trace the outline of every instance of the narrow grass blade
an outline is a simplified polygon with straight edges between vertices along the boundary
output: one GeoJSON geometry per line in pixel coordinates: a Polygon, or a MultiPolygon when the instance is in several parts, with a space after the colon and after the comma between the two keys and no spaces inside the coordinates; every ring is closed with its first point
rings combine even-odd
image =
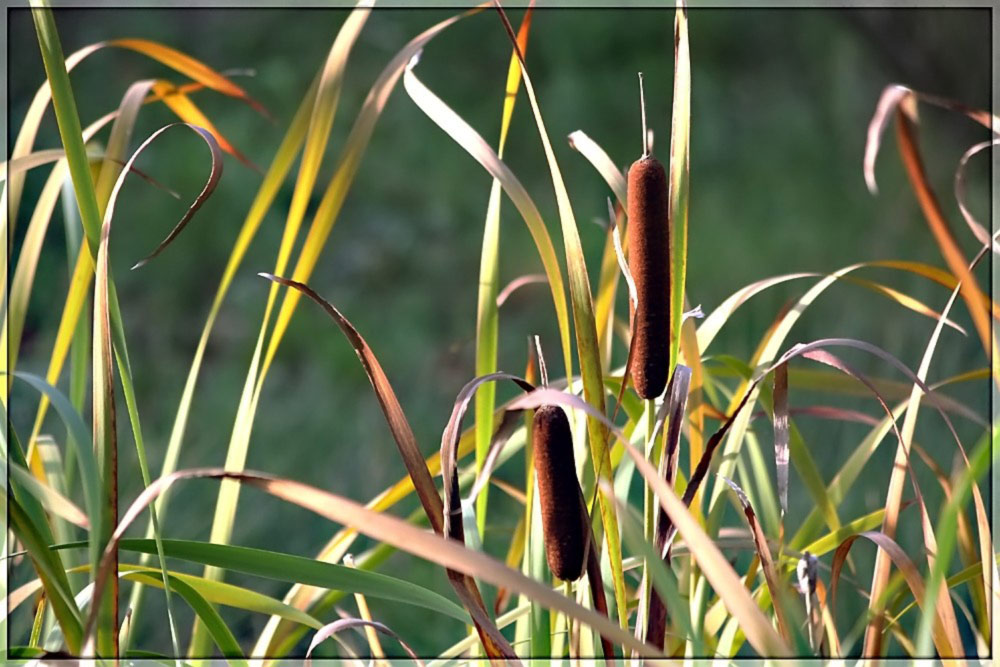
{"type": "Polygon", "coordinates": [[[74,409],[64,394],[40,377],[28,373],[16,372],[16,377],[26,382],[49,399],[77,446],[76,458],[83,487],[85,508],[91,528],[89,545],[90,563],[96,563],[101,552],[97,537],[102,528],[100,474],[93,451],[91,434],[79,414],[74,409]]]}
{"type": "MultiPolygon", "coordinates": [[[[457,504],[458,500],[454,495],[457,490],[457,452],[461,423],[470,403],[478,390],[494,382],[501,380],[510,380],[526,392],[532,391],[534,386],[519,377],[504,372],[495,372],[484,376],[475,378],[467,383],[456,397],[451,414],[442,435],[440,450],[441,470],[443,483],[445,511],[443,517],[442,533],[451,536],[452,517],[460,510],[457,504]]],[[[482,474],[483,468],[477,464],[477,475],[482,474]]]]}
{"type": "MultiPolygon", "coordinates": [[[[929,610],[943,608],[941,597],[946,597],[950,601],[946,585],[946,577],[955,546],[957,517],[968,501],[971,490],[976,487],[976,480],[985,474],[991,465],[996,465],[996,435],[991,439],[987,434],[972,454],[971,460],[956,486],[954,495],[944,508],[938,523],[938,533],[941,537],[938,555],[930,569],[924,601],[922,607],[923,611],[917,631],[916,639],[917,651],[924,652],[928,648],[933,634],[934,616],[929,610]]],[[[995,568],[995,559],[991,558],[992,564],[995,568]]]]}
{"type": "MultiPolygon", "coordinates": [[[[697,648],[698,655],[702,655],[704,648],[700,638],[693,631],[687,605],[681,596],[676,575],[654,546],[647,542],[643,534],[641,520],[630,507],[619,498],[615,497],[625,545],[643,559],[657,595],[651,599],[656,600],[666,599],[672,612],[672,619],[683,638],[690,639],[697,648]]],[[[660,635],[667,635],[666,626],[660,629],[660,635]]],[[[647,642],[655,644],[647,633],[647,642]]],[[[651,611],[651,622],[654,617],[651,611]]],[[[661,644],[664,638],[659,638],[661,644]]],[[[665,615],[662,620],[666,622],[665,615]]]]}
{"type": "Polygon", "coordinates": [[[687,23],[687,11],[684,0],[677,0],[674,28],[674,71],[668,194],[669,198],[670,236],[671,334],[670,363],[671,370],[677,362],[681,337],[681,329],[686,283],[688,223],[690,184],[690,126],[691,70],[687,23]]]}
{"type": "MultiPolygon", "coordinates": [[[[830,578],[831,583],[830,602],[831,614],[835,611],[841,570],[851,547],[858,538],[863,537],[871,541],[892,560],[893,564],[899,569],[915,598],[924,601],[924,581],[916,567],[898,544],[883,533],[875,531],[868,531],[849,537],[840,544],[834,554],[830,578]]],[[[934,641],[941,656],[951,653],[951,646],[943,633],[940,615],[935,621],[934,641]]]]}
{"type": "Polygon", "coordinates": [[[7,504],[11,528],[30,556],[47,598],[52,606],[70,652],[75,655],[79,654],[83,636],[82,617],[73,597],[63,566],[57,555],[49,550],[50,544],[45,541],[15,498],[9,498],[7,504]]]}
{"type": "MultiPolygon", "coordinates": [[[[997,577],[997,568],[992,553],[990,530],[985,507],[977,486],[974,482],[972,488],[976,513],[985,600],[991,599],[992,583],[997,577]]],[[[908,403],[902,431],[905,443],[911,442],[915,428],[921,398],[924,393],[920,384],[926,379],[931,361],[938,343],[943,323],[942,318],[933,332],[926,348],[916,375],[917,381],[912,388],[908,403]]],[[[887,519],[882,530],[892,537],[895,526],[895,519],[900,501],[903,471],[894,469],[887,497],[887,519]]],[[[877,557],[875,573],[873,580],[873,590],[885,587],[885,560],[877,557]]],[[[960,286],[956,286],[944,309],[944,315],[950,311],[960,291],[960,286]]],[[[986,244],[969,266],[969,271],[982,259],[991,244],[986,244]]],[[[969,459],[956,437],[957,444],[965,463],[969,467],[969,459]]],[[[987,620],[991,621],[992,611],[987,604],[987,620]]],[[[897,459],[906,455],[906,452],[897,452],[897,459]]],[[[992,627],[992,623],[988,622],[987,627],[992,627]]]]}
{"type": "MultiPolygon", "coordinates": [[[[960,280],[961,292],[981,340],[985,352],[988,356],[996,346],[992,333],[989,315],[983,304],[983,295],[960,247],[930,185],[924,169],[915,134],[915,123],[912,117],[901,111],[897,111],[897,140],[906,172],[931,231],[951,272],[960,280]]],[[[995,382],[1000,387],[1000,361],[994,358],[991,363],[995,382]]]]}
{"type": "MultiPolygon", "coordinates": [[[[203,128],[187,124],[172,124],[159,129],[144,141],[129,159],[124,170],[120,171],[108,196],[101,233],[101,242],[97,257],[95,288],[93,350],[94,375],[93,388],[94,442],[104,454],[105,475],[113,469],[112,482],[105,481],[112,504],[111,526],[117,523],[117,445],[115,431],[114,379],[112,367],[112,343],[110,303],[112,297],[109,273],[109,243],[112,220],[118,195],[131,166],[144,150],[164,132],[175,126],[187,127],[200,136],[209,147],[212,161],[210,175],[202,190],[174,228],[149,256],[136,265],[141,265],[158,254],[174,240],[215,189],[222,174],[221,152],[212,134],[203,128]]],[[[146,486],[151,482],[135,406],[130,405],[129,413],[132,418],[142,477],[146,486]]],[[[123,334],[117,347],[123,385],[127,393],[131,393],[131,374],[127,367],[127,357],[121,353],[124,348],[123,334]]],[[[161,568],[164,573],[164,587],[167,597],[167,610],[170,621],[172,638],[175,644],[177,635],[169,602],[169,589],[162,550],[159,554],[161,568]]],[[[149,87],[141,85],[130,89],[131,98],[141,100],[149,87]]],[[[155,508],[150,515],[156,538],[160,540],[155,508]]],[[[117,628],[117,590],[115,592],[114,624],[117,628]]],[[[111,583],[117,587],[117,578],[111,583]]]]}
{"type": "Polygon", "coordinates": [[[412,70],[416,63],[411,62],[404,75],[404,87],[411,98],[422,111],[471,155],[498,181],[523,218],[535,243],[548,280],[557,319],[567,376],[572,375],[572,368],[569,321],[562,276],[555,250],[539,211],[521,183],[480,135],[419,80],[412,70]]]}
{"type": "Polygon", "coordinates": [[[840,528],[813,541],[800,550],[817,556],[821,556],[833,550],[847,538],[874,529],[882,524],[885,513],[885,509],[879,509],[848,523],[844,523],[840,528]]]}
{"type": "MultiPolygon", "coordinates": [[[[204,139],[211,152],[211,164],[209,177],[199,193],[184,214],[167,235],[150,253],[133,265],[132,270],[137,269],[143,266],[164,251],[179,235],[195,214],[215,190],[222,176],[223,164],[219,146],[210,131],[195,125],[183,124],[192,129],[204,139]]],[[[129,161],[130,164],[138,155],[160,132],[157,132],[144,142],[129,161]]],[[[162,131],[181,124],[175,124],[164,127],[162,131]]],[[[110,212],[113,203],[109,203],[108,208],[110,212]]]]}
{"type": "Polygon", "coordinates": [[[50,487],[42,483],[25,468],[15,464],[9,467],[9,474],[21,487],[39,501],[42,507],[47,511],[86,530],[90,527],[86,514],[71,501],[50,487]]]}
{"type": "Polygon", "coordinates": [[[95,192],[100,213],[103,215],[106,211],[112,189],[120,174],[128,151],[138,114],[146,94],[154,85],[153,80],[143,80],[131,84],[120,101],[107,143],[104,159],[95,181],[95,192]]]}
{"type": "Polygon", "coordinates": [[[592,165],[604,179],[611,189],[622,208],[626,206],[627,189],[625,177],[603,148],[581,130],[577,130],[569,134],[568,139],[570,147],[581,153],[592,165]]]}
{"type": "MultiPolygon", "coordinates": [[[[902,481],[904,476],[895,472],[900,468],[905,472],[910,472],[910,479],[921,515],[925,548],[930,566],[933,567],[938,549],[925,504],[915,476],[910,468],[908,443],[901,432],[893,425],[899,444],[894,469],[893,478],[902,481]]],[[[954,612],[950,598],[938,599],[938,613],[942,620],[944,635],[950,648],[941,655],[949,657],[961,654],[961,643],[954,612]]],[[[859,379],[869,387],[887,414],[891,416],[891,411],[881,396],[866,378],[825,350],[818,349],[805,352],[803,356],[832,366],[859,379]]],[[[874,634],[880,635],[881,621],[883,615],[881,589],[878,595],[870,595],[870,609],[873,613],[873,619],[866,632],[866,648],[872,651],[871,655],[878,655],[881,651],[880,638],[873,639],[874,634]]],[[[896,519],[899,509],[898,505],[890,502],[887,506],[882,531],[890,539],[895,537],[896,519]]],[[[873,589],[879,580],[879,571],[876,567],[874,578],[873,589]]],[[[894,498],[890,487],[890,501],[894,498]]]]}
{"type": "Polygon", "coordinates": [[[965,181],[965,171],[968,161],[974,156],[984,150],[1000,144],[1000,139],[995,139],[991,141],[979,143],[971,147],[962,155],[954,176],[954,194],[962,215],[973,234],[982,245],[990,246],[993,253],[1000,253],[1000,246],[990,235],[982,224],[976,220],[969,208],[966,200],[965,181]]]}
{"type": "MultiPolygon", "coordinates": [[[[261,614],[276,614],[291,621],[308,627],[317,628],[322,625],[318,620],[306,613],[284,604],[273,598],[249,589],[222,582],[216,582],[199,577],[173,571],[167,571],[172,587],[175,581],[180,581],[198,592],[207,602],[261,614]]],[[[122,563],[120,567],[124,573],[122,577],[134,581],[141,581],[145,584],[156,587],[163,587],[163,582],[158,569],[122,563]]],[[[155,552],[155,544],[149,544],[149,552],[155,552]]],[[[122,550],[129,550],[123,545],[122,550]]]]}
{"type": "MultiPolygon", "coordinates": [[[[491,186],[484,228],[481,254],[476,327],[476,376],[483,376],[495,372],[497,368],[499,289],[499,250],[500,226],[501,182],[494,177],[491,186]]],[[[495,387],[491,383],[476,395],[475,412],[476,444],[476,464],[477,472],[482,469],[493,432],[493,413],[495,405],[495,387]]],[[[511,55],[508,68],[497,153],[498,159],[502,159],[512,116],[521,79],[521,69],[515,53],[511,55]]],[[[524,14],[518,35],[518,43],[522,52],[526,51],[533,9],[530,5],[524,14]]],[[[476,507],[477,529],[484,534],[487,508],[487,493],[483,492],[477,502],[476,507]]]]}
{"type": "MultiPolygon", "coordinates": [[[[659,475],[672,487],[676,479],[682,426],[685,419],[691,376],[691,369],[683,365],[676,365],[667,389],[667,399],[662,409],[666,416],[668,428],[664,435],[665,439],[659,466],[659,475]]],[[[647,641],[662,648],[665,640],[664,634],[668,609],[660,592],[654,592],[650,599],[646,632],[647,641]]],[[[657,511],[655,521],[654,548],[658,558],[662,558],[669,569],[670,554],[666,544],[668,520],[663,511],[657,511]]],[[[678,601],[675,596],[670,602],[675,615],[687,609],[686,605],[680,604],[681,611],[677,611],[678,601]]],[[[686,635],[692,640],[696,640],[688,626],[686,635]]],[[[658,418],[654,431],[661,428],[662,420],[658,418]]]]}
{"type": "MultiPolygon", "coordinates": [[[[164,553],[169,557],[279,581],[304,583],[313,586],[362,594],[369,597],[414,605],[465,622],[469,620],[468,614],[459,606],[439,594],[407,581],[381,574],[289,554],[232,545],[222,545],[189,540],[163,539],[164,553]]],[[[202,593],[216,602],[227,604],[220,595],[232,585],[198,577],[202,593]]],[[[156,554],[156,544],[154,540],[125,538],[120,541],[121,550],[149,554],[156,554]]],[[[299,615],[298,622],[305,622],[307,617],[299,615]]],[[[77,546],[70,544],[61,548],[71,548],[77,546]]]]}
{"type": "MultiPolygon", "coordinates": [[[[704,352],[737,308],[757,294],[773,286],[792,280],[811,277],[820,277],[822,274],[801,272],[776,276],[755,282],[738,290],[730,296],[706,317],[698,328],[698,338],[699,348],[704,352]]],[[[841,279],[848,279],[849,274],[861,268],[872,267],[889,268],[919,275],[934,281],[950,289],[955,288],[957,280],[950,274],[932,266],[918,262],[894,261],[871,261],[842,268],[826,276],[841,279]]],[[[938,314],[915,299],[883,285],[869,281],[853,279],[853,281],[895,301],[901,305],[924,315],[938,319],[938,314]]],[[[983,295],[982,299],[985,305],[990,305],[988,297],[983,295]]],[[[994,307],[994,311],[1000,316],[1000,310],[994,307]]]]}
{"type": "Polygon", "coordinates": [[[785,614],[781,586],[767,540],[759,523],[750,501],[743,490],[734,482],[726,478],[722,478],[735,493],[742,507],[752,534],[757,553],[774,608],[777,619],[779,631],[786,642],[791,642],[792,634],[788,620],[785,614]]]}
{"type": "Polygon", "coordinates": [[[600,347],[603,352],[603,364],[608,367],[611,356],[612,330],[615,295],[618,282],[618,274],[613,263],[617,257],[620,265],[624,265],[621,257],[624,253],[619,246],[623,246],[620,239],[616,239],[616,234],[620,237],[624,228],[627,192],[625,177],[604,150],[595,141],[578,129],[568,136],[569,146],[582,154],[592,165],[604,179],[614,194],[618,203],[617,207],[608,206],[612,210],[609,219],[609,234],[606,240],[601,266],[595,305],[595,317],[600,347]]]}
{"type": "Polygon", "coordinates": [[[957,101],[919,92],[901,84],[890,84],[882,92],[867,131],[864,160],[864,175],[869,191],[875,194],[878,190],[874,173],[875,164],[880,147],[881,138],[894,113],[903,108],[910,117],[915,115],[915,104],[917,100],[948,110],[964,114],[972,120],[995,133],[1000,121],[994,116],[985,111],[973,109],[957,101]]]}
{"type": "MultiPolygon", "coordinates": [[[[66,159],[60,159],[53,168],[36,201],[29,224],[17,255],[17,261],[7,297],[4,315],[7,325],[0,334],[0,347],[9,351],[6,360],[7,372],[11,373],[15,370],[25,319],[43,243],[67,173],[66,159]]],[[[108,115],[84,129],[82,137],[85,144],[113,117],[108,115]]]]}
{"type": "Polygon", "coordinates": [[[233,667],[246,667],[248,663],[242,659],[243,654],[236,639],[216,609],[190,585],[171,576],[170,585],[189,605],[197,617],[204,625],[222,654],[233,667]]]}
{"type": "Polygon", "coordinates": [[[787,512],[788,504],[789,427],[788,422],[788,382],[787,365],[781,365],[775,370],[774,379],[773,406],[774,449],[782,520],[787,512]]]}
{"type": "Polygon", "coordinates": [[[246,91],[227,77],[194,58],[178,50],[150,40],[129,38],[110,40],[107,45],[130,50],[143,54],[185,75],[211,89],[226,95],[240,99],[263,116],[269,117],[267,110],[258,102],[248,95],[246,91]]]}
{"type": "Polygon", "coordinates": [[[91,173],[82,137],[82,130],[62,50],[51,9],[36,6],[32,12],[47,78],[51,87],[52,102],[60,135],[72,178],[83,225],[90,246],[94,251],[97,247],[100,224],[100,216],[91,173]]]}
{"type": "Polygon", "coordinates": [[[502,307],[514,292],[525,286],[533,284],[544,284],[548,281],[546,274],[526,274],[512,280],[500,290],[496,296],[495,302],[498,309],[502,307]]]}
{"type": "MultiPolygon", "coordinates": [[[[378,659],[385,659],[385,653],[378,638],[377,632],[373,628],[367,627],[364,633],[368,643],[371,657],[378,659]]],[[[355,594],[355,600],[359,615],[364,620],[370,622],[374,620],[367,602],[366,597],[362,594],[355,594]]],[[[349,553],[344,558],[344,564],[348,567],[356,567],[353,558],[349,553]]]]}
{"type": "MultiPolygon", "coordinates": [[[[104,505],[101,510],[104,517],[98,537],[102,551],[109,542],[113,528],[118,523],[118,451],[110,315],[110,286],[108,252],[108,243],[113,203],[102,226],[100,248],[97,254],[93,316],[92,353],[92,397],[93,441],[101,471],[104,505]]],[[[110,595],[106,596],[98,614],[96,633],[96,656],[117,658],[119,654],[117,631],[119,616],[117,554],[116,549],[112,555],[113,578],[110,583],[110,595]]]]}

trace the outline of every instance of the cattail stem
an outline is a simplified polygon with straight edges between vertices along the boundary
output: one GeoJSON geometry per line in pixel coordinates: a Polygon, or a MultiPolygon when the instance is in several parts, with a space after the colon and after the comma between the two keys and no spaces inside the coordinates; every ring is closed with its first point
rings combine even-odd
{"type": "MultiPolygon", "coordinates": [[[[587,574],[591,593],[593,608],[607,618],[610,618],[600,565],[600,555],[589,519],[588,519],[586,523],[588,542],[587,574]]],[[[601,643],[606,665],[614,665],[614,646],[611,640],[601,634],[601,643]]],[[[580,498],[581,506],[585,507],[585,501],[581,491],[580,498]]],[[[586,520],[589,515],[584,517],[586,520]]]]}
{"type": "MultiPolygon", "coordinates": [[[[666,604],[657,591],[653,590],[650,584],[648,610],[646,618],[646,641],[660,649],[664,649],[667,615],[666,604]]],[[[656,553],[661,554],[666,541],[665,523],[662,509],[651,491],[647,491],[647,499],[650,504],[651,511],[647,516],[647,539],[654,544],[656,553]]],[[[658,468],[662,476],[669,467],[669,462],[665,459],[667,452],[660,449],[658,468]]],[[[648,447],[646,459],[654,461],[656,446],[651,442],[648,447]]],[[[651,419],[647,438],[655,427],[655,419],[651,419]]],[[[654,401],[650,400],[648,409],[651,414],[654,407],[654,401]]],[[[666,477],[668,484],[673,485],[668,473],[666,477]]],[[[669,554],[664,559],[669,566],[669,554]]]]}
{"type": "MultiPolygon", "coordinates": [[[[638,628],[648,626],[652,619],[650,615],[653,610],[653,602],[657,596],[652,583],[652,577],[645,570],[641,582],[640,595],[636,621],[638,628]]],[[[656,463],[656,444],[654,440],[656,429],[656,408],[654,399],[648,399],[646,403],[645,416],[645,440],[646,444],[645,451],[646,459],[656,463]]],[[[644,501],[644,533],[646,541],[651,543],[654,539],[655,527],[658,505],[652,490],[647,484],[645,488],[644,501]]]]}

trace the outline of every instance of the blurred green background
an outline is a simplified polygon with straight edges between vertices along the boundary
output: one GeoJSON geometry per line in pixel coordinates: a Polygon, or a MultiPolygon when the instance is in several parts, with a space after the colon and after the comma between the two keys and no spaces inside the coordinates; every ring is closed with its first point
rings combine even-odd
{"type": "MultiPolygon", "coordinates": [[[[990,38],[988,10],[694,10],[690,14],[692,73],[691,203],[688,294],[707,314],[737,288],[764,277],[795,271],[827,272],[866,259],[908,259],[944,266],[902,171],[890,132],[878,164],[879,196],[867,193],[861,168],[866,126],[883,87],[895,81],[986,109],[990,102],[990,38]]],[[[382,361],[425,453],[436,451],[457,390],[473,376],[479,249],[491,178],[414,106],[399,86],[388,102],[311,283],[353,321],[382,361]]],[[[135,273],[127,270],[164,236],[205,181],[208,155],[198,138],[178,131],[142,156],[138,166],[183,195],[178,202],[138,179],[128,181],[118,207],[112,253],[152,470],[158,472],[180,393],[214,290],[261,176],[227,156],[221,184],[185,232],[161,257],[135,273]]],[[[591,220],[606,218],[608,190],[596,172],[564,140],[572,130],[585,130],[624,168],[641,152],[636,71],[645,72],[649,121],[660,157],[668,153],[672,84],[672,10],[550,9],[536,12],[526,59],[572,200],[592,277],[596,281],[604,231],[591,220]]],[[[253,68],[256,76],[237,80],[278,119],[274,125],[233,99],[202,91],[194,98],[227,138],[264,169],[347,13],[339,9],[58,9],[56,16],[66,54],[100,39],[138,37],[161,41],[220,69],[253,68]]],[[[301,306],[264,388],[247,467],[307,482],[365,502],[405,472],[362,369],[350,347],[317,308],[301,306]]],[[[221,465],[268,290],[256,271],[271,270],[292,190],[291,182],[281,192],[237,275],[209,345],[181,457],[181,467],[221,465]]],[[[510,47],[496,13],[485,12],[456,24],[429,45],[417,70],[424,82],[495,145],[510,47]]],[[[840,283],[825,293],[794,328],[787,344],[836,335],[877,343],[915,369],[935,323],[855,285],[840,283]]],[[[412,36],[452,13],[447,10],[376,9],[353,51],[319,187],[325,187],[360,103],[383,66],[412,36]]],[[[244,490],[233,542],[312,556],[338,527],[251,490],[244,490]]],[[[62,223],[50,227],[27,320],[19,368],[44,373],[69,281],[62,223]]],[[[987,132],[959,116],[921,106],[922,145],[932,180],[969,257],[976,245],[958,213],[950,183],[958,157],[987,132]]],[[[86,60],[71,75],[83,124],[115,108],[128,85],[139,78],[178,76],[138,54],[108,49],[86,60]]],[[[528,334],[539,333],[552,359],[559,353],[548,290],[535,284],[516,293],[501,310],[500,369],[522,372],[528,334]]],[[[523,91],[507,146],[507,161],[538,203],[562,256],[552,185],[523,91]]],[[[783,305],[808,289],[809,279],[772,288],[741,307],[708,352],[747,359],[783,305]]],[[[9,125],[13,137],[44,74],[28,10],[9,12],[9,125]]],[[[457,622],[371,599],[372,611],[425,655],[442,651],[463,632],[457,622]]],[[[165,534],[207,540],[218,485],[191,481],[174,492],[165,534]]],[[[828,480],[867,430],[865,426],[800,418],[803,433],[828,480]]],[[[501,284],[542,267],[514,207],[505,200],[502,218],[501,284]]],[[[846,521],[882,505],[896,442],[887,438],[841,509],[846,521]]],[[[977,340],[946,329],[929,380],[986,365],[977,340]]],[[[514,503],[494,490],[485,548],[502,557],[516,519],[514,503]]],[[[136,646],[169,653],[161,593],[148,594],[136,646]]],[[[906,273],[870,269],[864,274],[942,308],[947,290],[906,273]]],[[[955,455],[938,416],[924,409],[917,437],[948,471],[955,455]]],[[[451,594],[441,569],[397,553],[384,569],[451,594]]],[[[131,501],[141,487],[131,436],[121,436],[121,498],[131,501]]],[[[791,405],[837,404],[879,415],[875,401],[792,391],[791,405]]],[[[14,391],[10,417],[21,435],[29,432],[38,398],[21,386],[14,391]]],[[[989,208],[986,160],[970,165],[970,202],[984,220],[989,208]]],[[[47,168],[29,175],[12,248],[16,252],[47,168]]],[[[221,608],[244,647],[248,647],[267,619],[221,608]]],[[[174,118],[161,104],[143,108],[132,144],[174,118]]],[[[989,388],[984,380],[947,392],[986,416],[989,388]]],[[[797,526],[812,504],[793,472],[789,524],[797,526]]],[[[848,625],[867,604],[855,591],[843,595],[838,616],[848,625]]],[[[844,351],[857,367],[875,375],[904,379],[887,365],[844,351]]],[[[911,514],[900,541],[920,560],[917,515],[911,514]]],[[[281,597],[286,585],[230,575],[226,579],[281,597]]],[[[59,139],[50,110],[35,146],[56,147],[59,139]]],[[[925,467],[918,466],[927,500],[936,508],[942,494],[925,467]]],[[[22,644],[31,618],[23,611],[12,620],[11,642],[22,644]]],[[[503,479],[524,483],[520,456],[498,472],[503,479]]],[[[959,418],[959,433],[970,447],[980,430],[959,418]]],[[[861,572],[870,571],[872,549],[862,546],[856,556],[861,572]]],[[[960,302],[952,317],[973,332],[960,302]]],[[[46,428],[62,441],[61,425],[52,417],[46,428]]],[[[767,451],[771,426],[756,427],[767,451]]],[[[615,363],[624,362],[624,351],[616,340],[615,363]]]]}

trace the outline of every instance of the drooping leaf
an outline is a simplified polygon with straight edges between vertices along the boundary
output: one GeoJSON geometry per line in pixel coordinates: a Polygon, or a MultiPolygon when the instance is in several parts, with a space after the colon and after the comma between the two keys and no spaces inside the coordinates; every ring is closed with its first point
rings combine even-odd
{"type": "Polygon", "coordinates": [[[312,652],[321,642],[343,630],[360,627],[370,628],[396,639],[414,663],[422,667],[424,663],[420,660],[410,646],[396,633],[384,624],[374,621],[358,618],[343,618],[326,625],[316,632],[308,647],[304,663],[305,667],[312,667],[312,652]]]}
{"type": "MultiPolygon", "coordinates": [[[[357,354],[372,385],[405,465],[429,520],[436,533],[447,535],[444,508],[405,415],[386,376],[373,352],[351,323],[331,304],[306,285],[269,274],[261,273],[262,277],[305,294],[322,308],[337,325],[348,339],[357,354]]],[[[516,655],[488,617],[478,588],[471,578],[461,576],[458,571],[449,570],[449,578],[480,631],[487,651],[494,657],[510,658],[516,655]]],[[[442,457],[442,473],[451,462],[442,457]]],[[[446,478],[446,488],[452,481],[446,478]]]]}
{"type": "Polygon", "coordinates": [[[751,530],[765,580],[768,587],[777,619],[779,631],[786,642],[790,642],[792,638],[791,626],[785,614],[781,591],[780,583],[773,559],[765,536],[750,502],[744,491],[734,482],[727,478],[723,478],[737,496],[751,530]]]}
{"type": "Polygon", "coordinates": [[[1000,247],[995,238],[992,238],[985,228],[973,215],[970,210],[966,199],[965,182],[965,170],[969,160],[974,156],[984,150],[1000,144],[1000,139],[993,139],[992,141],[982,142],[970,147],[962,156],[956,169],[954,180],[954,189],[955,197],[962,215],[973,234],[980,243],[991,247],[993,253],[1000,253],[1000,247]]]}

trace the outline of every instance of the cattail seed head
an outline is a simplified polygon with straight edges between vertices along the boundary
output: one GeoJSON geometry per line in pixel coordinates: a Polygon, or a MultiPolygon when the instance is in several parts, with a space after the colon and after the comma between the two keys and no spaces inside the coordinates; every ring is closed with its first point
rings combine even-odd
{"type": "Polygon", "coordinates": [[[633,357],[631,374],[637,393],[644,399],[654,398],[663,392],[668,378],[670,323],[670,305],[669,233],[666,173],[661,163],[651,156],[644,156],[632,164],[628,173],[627,205],[628,221],[627,233],[629,269],[635,283],[638,305],[633,328],[633,357]]]}
{"type": "Polygon", "coordinates": [[[583,505],[574,459],[572,436],[568,419],[562,408],[551,404],[538,409],[534,415],[532,439],[547,560],[553,575],[559,579],[569,581],[577,580],[583,574],[586,537],[585,509],[583,505]]]}

